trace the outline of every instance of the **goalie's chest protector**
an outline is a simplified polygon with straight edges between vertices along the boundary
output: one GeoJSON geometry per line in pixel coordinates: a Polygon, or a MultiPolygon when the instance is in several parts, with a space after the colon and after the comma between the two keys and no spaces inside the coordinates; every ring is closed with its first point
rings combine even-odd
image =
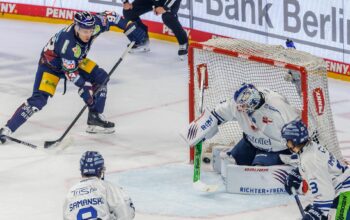
{"type": "Polygon", "coordinates": [[[266,96],[266,102],[262,106],[251,115],[249,115],[246,113],[237,111],[237,119],[243,131],[246,135],[246,138],[256,147],[263,150],[276,152],[287,149],[285,145],[282,142],[281,133],[281,129],[285,123],[289,122],[297,118],[298,115],[295,109],[290,106],[277,96],[270,97],[266,96]]]}

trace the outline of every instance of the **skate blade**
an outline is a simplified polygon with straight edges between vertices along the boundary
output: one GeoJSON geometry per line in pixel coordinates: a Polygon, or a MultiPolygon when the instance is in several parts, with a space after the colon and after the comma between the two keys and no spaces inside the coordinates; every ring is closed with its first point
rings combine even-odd
{"type": "Polygon", "coordinates": [[[115,128],[101,128],[103,127],[89,125],[86,130],[87,133],[96,134],[110,134],[115,132],[115,128]]]}
{"type": "Polygon", "coordinates": [[[183,61],[187,59],[188,58],[187,54],[185,55],[178,55],[180,60],[183,61]]]}
{"type": "Polygon", "coordinates": [[[141,53],[145,53],[150,51],[150,48],[148,47],[142,47],[138,48],[135,48],[130,50],[129,52],[130,54],[141,53]]]}

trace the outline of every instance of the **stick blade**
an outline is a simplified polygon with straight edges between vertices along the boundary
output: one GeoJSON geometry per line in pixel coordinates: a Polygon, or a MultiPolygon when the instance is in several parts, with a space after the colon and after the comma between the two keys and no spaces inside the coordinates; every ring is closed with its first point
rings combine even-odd
{"type": "Polygon", "coordinates": [[[199,180],[193,183],[193,187],[197,190],[203,192],[216,192],[218,188],[218,185],[210,185],[206,184],[199,180]]]}
{"type": "Polygon", "coordinates": [[[59,145],[60,141],[45,141],[44,144],[44,148],[51,148],[51,147],[59,145]]]}

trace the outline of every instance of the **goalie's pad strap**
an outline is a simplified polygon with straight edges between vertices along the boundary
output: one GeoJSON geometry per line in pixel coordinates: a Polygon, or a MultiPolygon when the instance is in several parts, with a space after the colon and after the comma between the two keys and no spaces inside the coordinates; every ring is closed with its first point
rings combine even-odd
{"type": "Polygon", "coordinates": [[[187,128],[180,132],[181,137],[191,146],[192,146],[203,140],[208,139],[209,139],[215,135],[218,131],[218,121],[216,117],[207,109],[205,109],[205,110],[200,117],[195,120],[195,121],[191,122],[187,128]]]}
{"type": "Polygon", "coordinates": [[[242,194],[253,194],[262,195],[277,194],[286,193],[284,186],[284,182],[286,177],[293,167],[284,165],[270,166],[243,166],[230,164],[226,166],[227,171],[226,184],[226,188],[227,192],[231,193],[242,194]]]}

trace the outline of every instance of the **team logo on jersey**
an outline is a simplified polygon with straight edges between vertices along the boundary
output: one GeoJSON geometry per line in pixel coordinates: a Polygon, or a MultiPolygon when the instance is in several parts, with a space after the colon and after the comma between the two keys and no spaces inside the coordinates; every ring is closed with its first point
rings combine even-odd
{"type": "Polygon", "coordinates": [[[81,54],[81,48],[78,44],[73,48],[72,47],[73,54],[74,52],[74,57],[79,58],[81,54]]]}
{"type": "Polygon", "coordinates": [[[318,87],[313,90],[313,96],[316,109],[316,111],[318,115],[322,115],[324,113],[325,107],[325,103],[324,94],[322,89],[318,87]]]}
{"type": "Polygon", "coordinates": [[[262,121],[262,122],[266,124],[273,123],[272,119],[269,118],[265,116],[263,116],[262,121]]]}
{"type": "Polygon", "coordinates": [[[75,69],[75,64],[74,60],[69,60],[62,58],[62,61],[64,69],[69,70],[75,69]]]}

